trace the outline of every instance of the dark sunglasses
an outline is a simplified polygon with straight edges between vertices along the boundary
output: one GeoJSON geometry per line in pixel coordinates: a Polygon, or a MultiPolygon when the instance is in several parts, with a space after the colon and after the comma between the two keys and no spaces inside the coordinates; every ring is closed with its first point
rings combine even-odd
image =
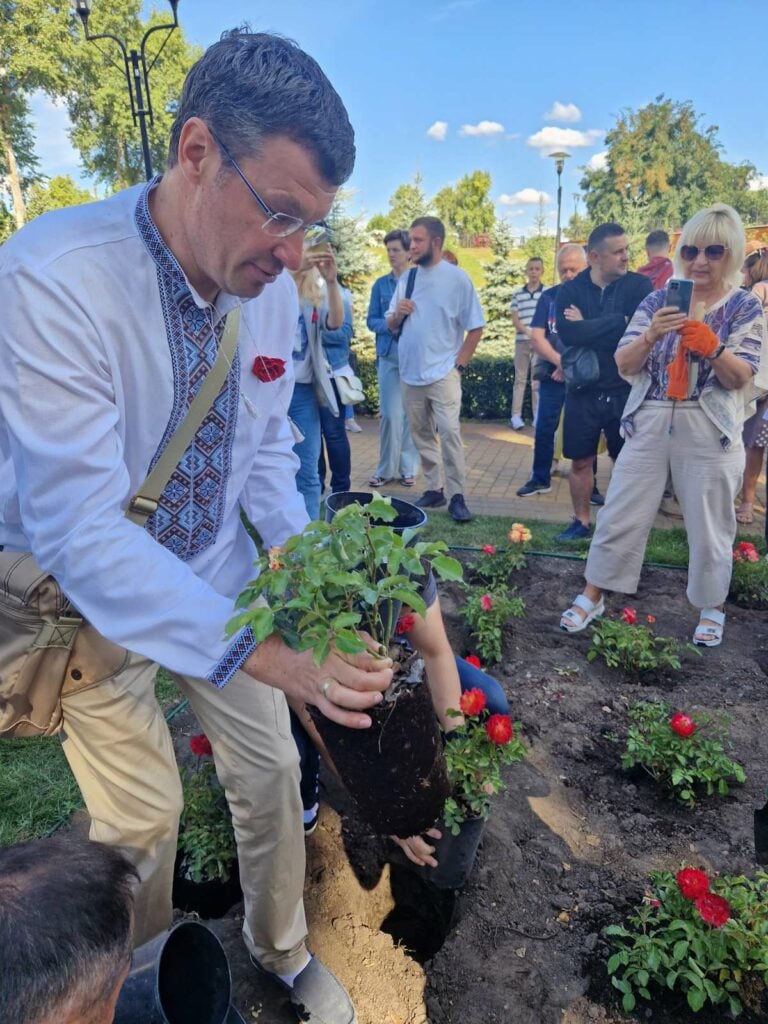
{"type": "Polygon", "coordinates": [[[717,261],[722,260],[726,252],[730,251],[728,247],[721,244],[711,244],[701,249],[697,246],[691,245],[683,245],[680,250],[680,254],[683,261],[688,262],[694,261],[702,251],[708,261],[717,261]]]}

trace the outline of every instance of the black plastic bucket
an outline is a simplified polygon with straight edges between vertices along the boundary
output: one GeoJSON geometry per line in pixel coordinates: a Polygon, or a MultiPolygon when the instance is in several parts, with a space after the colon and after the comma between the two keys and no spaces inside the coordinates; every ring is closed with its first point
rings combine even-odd
{"type": "Polygon", "coordinates": [[[131,970],[118,998],[113,1024],[238,1024],[240,1017],[230,1006],[231,994],[231,978],[227,957],[219,940],[210,929],[195,921],[182,921],[170,930],[161,934],[134,951],[131,970]]]}
{"type": "MultiPolygon", "coordinates": [[[[390,522],[374,521],[374,525],[386,525],[392,527],[398,534],[402,534],[406,529],[419,529],[425,525],[428,517],[424,510],[411,503],[396,497],[391,497],[392,505],[398,516],[390,522]]],[[[325,502],[325,522],[330,522],[336,512],[352,504],[368,505],[377,496],[370,492],[345,491],[329,494],[325,502]]]]}

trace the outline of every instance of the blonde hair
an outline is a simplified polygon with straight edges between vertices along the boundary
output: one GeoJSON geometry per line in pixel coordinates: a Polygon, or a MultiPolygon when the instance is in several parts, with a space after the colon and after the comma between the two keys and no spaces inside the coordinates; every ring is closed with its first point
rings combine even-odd
{"type": "Polygon", "coordinates": [[[315,266],[310,265],[307,269],[301,269],[291,274],[296,284],[300,300],[304,304],[310,305],[316,309],[322,304],[324,297],[324,289],[322,277],[315,266]]]}
{"type": "Polygon", "coordinates": [[[740,287],[742,283],[742,268],[744,263],[746,248],[746,236],[742,220],[736,210],[726,204],[718,203],[696,213],[683,227],[674,255],[674,268],[676,276],[686,276],[686,270],[691,266],[682,260],[681,251],[684,246],[693,245],[702,248],[710,244],[720,244],[727,247],[724,259],[724,282],[733,287],[740,287]]]}

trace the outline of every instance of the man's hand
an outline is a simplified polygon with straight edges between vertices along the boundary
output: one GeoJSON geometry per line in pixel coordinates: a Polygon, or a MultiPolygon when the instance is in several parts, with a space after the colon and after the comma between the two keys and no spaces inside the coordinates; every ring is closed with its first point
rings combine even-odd
{"type": "Polygon", "coordinates": [[[686,316],[677,307],[671,306],[660,307],[653,316],[650,324],[645,333],[647,340],[653,346],[663,337],[669,333],[679,332],[686,323],[686,316]]]}
{"type": "MultiPolygon", "coordinates": [[[[328,718],[338,724],[351,728],[368,728],[372,724],[369,716],[359,713],[378,704],[392,679],[392,659],[377,657],[372,653],[346,654],[334,650],[319,668],[313,663],[311,651],[296,652],[289,648],[278,635],[274,634],[260,644],[242,666],[243,670],[257,680],[281,690],[289,697],[299,702],[314,705],[328,718]]],[[[361,633],[372,651],[377,647],[366,633],[361,633]]]]}
{"type": "Polygon", "coordinates": [[[336,282],[337,278],[337,268],[334,253],[328,244],[325,252],[319,253],[312,253],[309,258],[310,262],[316,266],[324,280],[328,283],[336,282]]]}
{"type": "MultiPolygon", "coordinates": [[[[408,859],[413,863],[420,866],[428,866],[434,868],[438,867],[438,862],[432,855],[435,851],[435,847],[429,845],[422,836],[414,836],[407,838],[400,838],[396,836],[389,837],[400,847],[408,859]]],[[[432,828],[423,834],[434,839],[440,839],[442,834],[438,829],[432,828]]]]}
{"type": "Polygon", "coordinates": [[[414,302],[409,299],[401,299],[396,306],[395,315],[401,319],[401,320],[413,313],[416,307],[414,302]]]}
{"type": "Polygon", "coordinates": [[[580,321],[584,319],[583,315],[578,307],[572,304],[564,310],[563,314],[566,320],[571,321],[580,321]]]}

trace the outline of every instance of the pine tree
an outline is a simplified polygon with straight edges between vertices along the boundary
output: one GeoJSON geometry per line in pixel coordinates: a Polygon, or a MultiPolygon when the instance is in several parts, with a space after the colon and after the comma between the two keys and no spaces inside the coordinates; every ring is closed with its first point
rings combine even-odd
{"type": "Polygon", "coordinates": [[[353,303],[354,347],[359,354],[373,347],[373,337],[367,328],[366,322],[369,294],[368,283],[378,264],[370,235],[362,219],[349,211],[351,192],[341,190],[327,219],[332,231],[332,245],[336,258],[337,268],[344,286],[351,290],[353,303]]]}
{"type": "Polygon", "coordinates": [[[497,220],[491,238],[491,248],[495,258],[485,269],[485,284],[480,293],[480,299],[484,310],[487,323],[483,336],[483,341],[502,341],[512,343],[515,335],[515,330],[509,315],[509,307],[515,288],[521,284],[524,279],[524,269],[522,264],[510,258],[509,253],[513,246],[512,230],[507,222],[497,220]]]}

